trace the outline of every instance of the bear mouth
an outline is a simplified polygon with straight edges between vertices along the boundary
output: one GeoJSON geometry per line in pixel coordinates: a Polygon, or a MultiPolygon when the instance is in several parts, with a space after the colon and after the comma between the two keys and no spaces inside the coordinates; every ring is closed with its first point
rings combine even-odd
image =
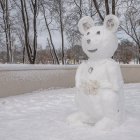
{"type": "Polygon", "coordinates": [[[88,50],[89,52],[93,52],[92,53],[97,51],[99,49],[94,49],[92,50],[88,50]]]}

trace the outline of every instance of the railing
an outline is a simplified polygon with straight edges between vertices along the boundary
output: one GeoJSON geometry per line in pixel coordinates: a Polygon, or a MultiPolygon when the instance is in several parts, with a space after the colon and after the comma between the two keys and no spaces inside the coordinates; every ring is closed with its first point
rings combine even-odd
{"type": "MultiPolygon", "coordinates": [[[[75,85],[75,75],[77,67],[78,66],[72,65],[67,65],[63,66],[59,65],[60,66],[44,65],[0,65],[0,97],[4,97],[9,96],[21,94],[34,91],[36,90],[54,88],[63,88],[74,87],[75,85]]],[[[121,68],[125,84],[126,83],[136,83],[140,82],[140,65],[121,65],[121,68]]]]}

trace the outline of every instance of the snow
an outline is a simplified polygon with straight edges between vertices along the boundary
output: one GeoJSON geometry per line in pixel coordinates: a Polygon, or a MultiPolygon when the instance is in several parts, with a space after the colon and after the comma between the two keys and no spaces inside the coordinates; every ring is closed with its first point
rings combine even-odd
{"type": "Polygon", "coordinates": [[[21,95],[17,96],[13,96],[5,98],[0,98],[0,140],[139,140],[140,138],[140,83],[136,84],[126,84],[124,88],[125,94],[125,98],[126,118],[125,122],[120,126],[116,128],[111,131],[100,131],[95,129],[94,126],[86,125],[80,126],[70,125],[66,120],[67,117],[74,112],[78,111],[77,110],[74,100],[76,90],[75,88],[63,89],[52,90],[42,91],[38,91],[31,93],[21,95]]]}
{"type": "MultiPolygon", "coordinates": [[[[83,120],[82,118],[82,121],[86,122],[95,123],[99,129],[99,125],[101,130],[102,129],[110,129],[114,127],[122,122],[124,117],[123,108],[123,92],[122,88],[123,86],[123,82],[121,74],[120,69],[117,63],[110,59],[102,59],[104,60],[97,61],[93,61],[87,60],[89,61],[80,65],[77,71],[76,78],[76,87],[81,91],[77,93],[76,101],[79,107],[79,110],[86,114],[89,118],[90,119],[83,120]],[[88,70],[91,68],[92,68],[94,69],[91,74],[88,70]],[[103,119],[106,118],[106,120],[103,119]],[[100,124],[102,123],[103,125],[100,124]]],[[[77,121],[77,116],[76,119],[77,121]]],[[[79,121],[79,116],[78,119],[79,121]]]]}
{"type": "Polygon", "coordinates": [[[82,48],[84,52],[89,58],[87,62],[83,62],[78,68],[76,75],[76,86],[79,91],[77,94],[76,101],[79,108],[80,114],[75,115],[71,117],[70,122],[79,122],[80,119],[81,122],[93,124],[99,129],[107,130],[108,129],[112,129],[122,123],[124,119],[124,109],[123,102],[124,104],[123,97],[123,80],[120,69],[120,66],[111,58],[118,47],[118,40],[115,34],[119,25],[119,19],[114,15],[106,15],[103,26],[94,26],[93,18],[86,16],[81,18],[78,24],[79,30],[82,35],[83,33],[82,40],[82,48]]]}
{"type": "MultiPolygon", "coordinates": [[[[47,65],[43,64],[34,64],[36,65],[28,64],[0,64],[0,71],[16,71],[31,70],[64,70],[77,69],[78,65],[59,65],[53,64],[55,65],[51,64],[45,64],[47,65]]],[[[140,65],[138,64],[120,64],[121,67],[138,67],[139,69],[140,65]]]]}
{"type": "Polygon", "coordinates": [[[55,65],[51,64],[45,64],[47,65],[43,64],[34,64],[36,65],[28,64],[0,64],[0,71],[11,71],[9,70],[17,71],[18,69],[18,71],[22,70],[20,71],[27,70],[59,70],[63,69],[64,70],[77,68],[77,65],[61,65],[53,64],[55,65]]]}

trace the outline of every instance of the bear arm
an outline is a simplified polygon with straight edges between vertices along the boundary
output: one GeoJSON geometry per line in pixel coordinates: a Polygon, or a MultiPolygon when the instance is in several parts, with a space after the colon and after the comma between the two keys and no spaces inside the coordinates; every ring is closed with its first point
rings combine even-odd
{"type": "Polygon", "coordinates": [[[120,68],[118,64],[108,64],[107,68],[108,78],[112,86],[112,88],[114,91],[118,91],[122,88],[123,84],[123,81],[121,72],[120,68]]]}
{"type": "Polygon", "coordinates": [[[82,74],[82,70],[85,64],[83,63],[81,64],[80,64],[76,72],[75,81],[76,86],[75,84],[76,88],[77,88],[81,87],[82,83],[81,76],[82,74]]]}

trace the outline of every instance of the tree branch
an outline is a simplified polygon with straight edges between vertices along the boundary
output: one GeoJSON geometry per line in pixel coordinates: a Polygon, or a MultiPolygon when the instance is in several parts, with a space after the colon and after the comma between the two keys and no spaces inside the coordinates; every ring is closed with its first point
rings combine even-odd
{"type": "Polygon", "coordinates": [[[108,0],[105,0],[105,5],[106,11],[106,15],[109,15],[110,11],[109,13],[109,5],[108,0]]]}
{"type": "Polygon", "coordinates": [[[96,0],[93,0],[94,5],[97,12],[101,20],[104,21],[104,19],[100,12],[99,7],[96,0]]]}

